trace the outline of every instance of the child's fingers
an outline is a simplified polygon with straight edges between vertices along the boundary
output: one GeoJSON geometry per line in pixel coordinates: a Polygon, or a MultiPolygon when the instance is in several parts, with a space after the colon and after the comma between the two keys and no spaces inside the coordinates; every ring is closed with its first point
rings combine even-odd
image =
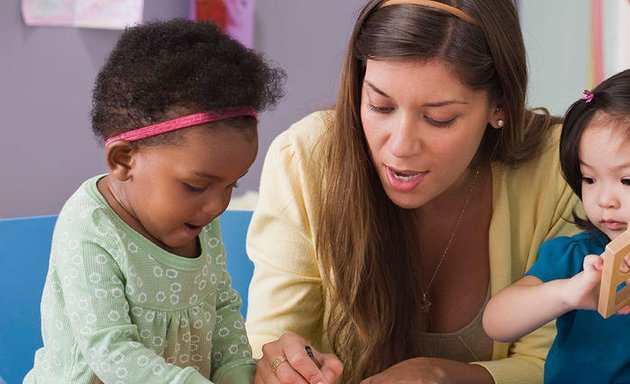
{"type": "Polygon", "coordinates": [[[622,315],[626,315],[630,314],[630,306],[628,305],[626,305],[623,307],[618,311],[617,310],[617,314],[622,315]]]}
{"type": "Polygon", "coordinates": [[[584,258],[583,263],[583,269],[586,271],[602,271],[603,269],[603,259],[598,255],[588,255],[584,258]]]}
{"type": "Polygon", "coordinates": [[[577,281],[579,281],[580,292],[587,295],[591,295],[591,292],[601,281],[603,266],[603,259],[597,255],[587,255],[583,260],[583,272],[573,277],[575,278],[580,277],[577,281]]]}

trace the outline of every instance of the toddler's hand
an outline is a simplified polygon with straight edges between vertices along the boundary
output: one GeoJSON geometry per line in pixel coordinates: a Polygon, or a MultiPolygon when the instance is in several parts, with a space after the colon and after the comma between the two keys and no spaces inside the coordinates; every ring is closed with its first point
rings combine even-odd
{"type": "MultiPolygon", "coordinates": [[[[622,273],[628,273],[630,270],[630,254],[625,256],[624,257],[620,263],[619,267],[619,271],[622,273]]],[[[617,314],[624,315],[630,314],[630,305],[625,305],[617,311],[617,314]]],[[[630,277],[625,281],[626,285],[630,285],[630,277]]]]}
{"type": "MultiPolygon", "coordinates": [[[[597,310],[599,295],[599,285],[601,281],[601,277],[604,263],[602,258],[597,255],[589,255],[584,258],[583,267],[584,271],[574,277],[579,281],[578,288],[574,297],[576,309],[590,309],[597,310]]],[[[619,264],[619,271],[623,273],[630,272],[630,255],[626,255],[619,264]]],[[[619,310],[617,314],[625,315],[630,314],[630,306],[626,305],[619,310]]],[[[625,283],[630,285],[630,277],[625,283]]]]}
{"type": "Polygon", "coordinates": [[[583,267],[584,273],[583,280],[587,287],[593,288],[598,285],[601,281],[601,275],[603,270],[604,264],[603,258],[598,255],[587,255],[583,261],[583,267]]]}
{"type": "Polygon", "coordinates": [[[583,261],[583,271],[579,273],[570,279],[569,291],[567,293],[567,302],[573,309],[587,309],[596,310],[599,296],[599,285],[601,281],[601,277],[603,268],[603,259],[598,255],[587,255],[583,261]]]}

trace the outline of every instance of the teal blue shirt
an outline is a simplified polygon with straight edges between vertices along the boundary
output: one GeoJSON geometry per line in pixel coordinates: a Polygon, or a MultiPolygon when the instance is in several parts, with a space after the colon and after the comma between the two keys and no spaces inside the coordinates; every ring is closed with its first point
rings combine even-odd
{"type": "Polygon", "coordinates": [[[198,383],[237,384],[253,382],[255,366],[240,310],[241,298],[231,287],[231,281],[226,269],[224,248],[221,237],[219,220],[215,220],[203,229],[199,236],[201,255],[196,258],[186,258],[167,252],[132,229],[111,209],[96,187],[98,176],[85,182],[65,204],[57,220],[53,237],[50,262],[41,304],[43,341],[45,346],[36,352],[34,367],[25,378],[25,383],[91,384],[96,383],[198,383]]]}
{"type": "MultiPolygon", "coordinates": [[[[590,310],[573,310],[556,319],[557,334],[546,360],[544,374],[545,384],[566,383],[630,383],[630,316],[615,315],[607,319],[602,318],[597,311],[590,310]]],[[[572,237],[560,237],[549,240],[540,247],[538,260],[526,274],[534,276],[545,282],[558,279],[570,278],[583,270],[583,259],[586,255],[603,253],[605,246],[610,240],[601,232],[584,232],[572,237]]]]}

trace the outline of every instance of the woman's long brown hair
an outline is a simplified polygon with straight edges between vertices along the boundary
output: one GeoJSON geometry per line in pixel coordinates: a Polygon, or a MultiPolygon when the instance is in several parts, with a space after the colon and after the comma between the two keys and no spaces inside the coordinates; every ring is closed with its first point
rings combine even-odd
{"type": "Polygon", "coordinates": [[[405,359],[422,355],[422,342],[417,338],[418,332],[426,330],[427,321],[419,309],[419,299],[422,288],[419,242],[413,211],[399,208],[390,201],[384,191],[370,157],[360,118],[361,89],[367,60],[416,60],[422,62],[437,60],[446,65],[460,82],[468,87],[487,91],[490,100],[506,110],[505,127],[499,131],[488,126],[478,154],[488,160],[517,165],[539,154],[547,135],[548,127],[555,120],[544,110],[536,113],[525,108],[527,81],[526,58],[516,10],[511,0],[479,0],[443,1],[468,13],[478,21],[475,25],[443,12],[411,4],[393,5],[380,8],[382,0],[373,0],[368,3],[359,14],[352,34],[344,63],[335,113],[318,148],[324,165],[320,194],[320,212],[318,217],[315,245],[323,270],[324,287],[332,308],[327,317],[327,336],[332,347],[345,364],[344,373],[346,382],[355,383],[405,359]]]}

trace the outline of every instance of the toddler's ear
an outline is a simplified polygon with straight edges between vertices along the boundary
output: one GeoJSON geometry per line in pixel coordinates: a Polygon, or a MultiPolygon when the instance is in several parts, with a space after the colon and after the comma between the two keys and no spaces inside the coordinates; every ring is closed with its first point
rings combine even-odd
{"type": "Polygon", "coordinates": [[[122,181],[129,179],[131,175],[131,171],[133,160],[134,149],[131,143],[121,140],[109,144],[106,148],[106,162],[111,176],[122,181]]]}

